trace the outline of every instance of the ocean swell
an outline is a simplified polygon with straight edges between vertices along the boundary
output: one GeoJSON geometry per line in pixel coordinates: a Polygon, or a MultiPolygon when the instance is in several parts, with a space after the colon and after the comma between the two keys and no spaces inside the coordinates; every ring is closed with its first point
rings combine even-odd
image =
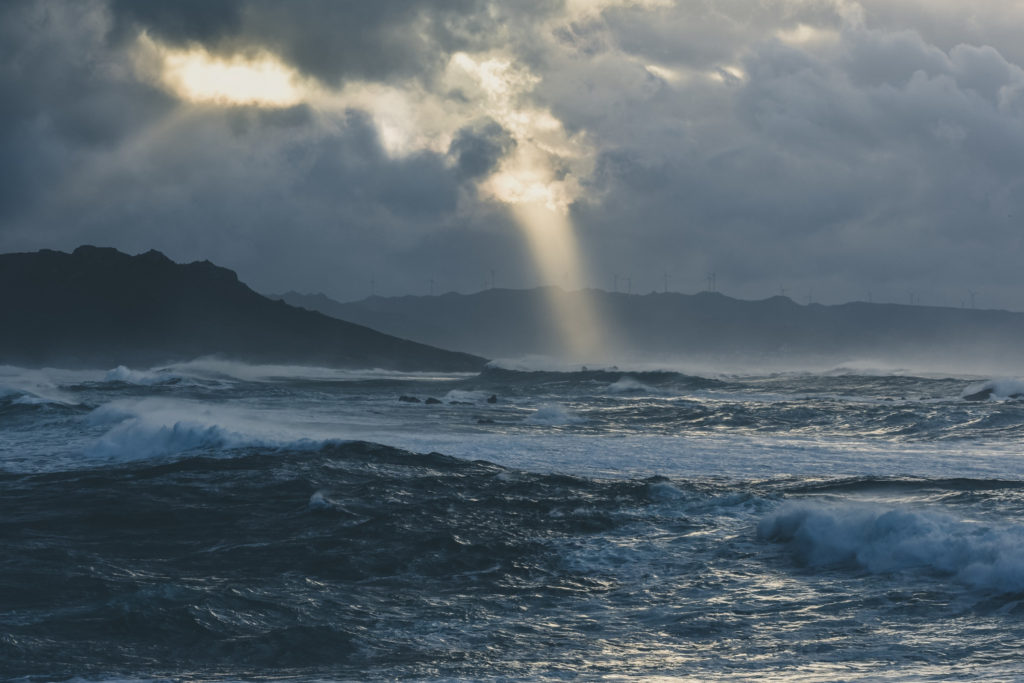
{"type": "Polygon", "coordinates": [[[115,401],[94,410],[86,419],[90,424],[110,428],[83,453],[88,459],[107,460],[136,460],[160,457],[199,450],[232,449],[255,447],[275,449],[308,450],[341,440],[333,437],[311,438],[300,431],[283,425],[261,421],[257,413],[236,411],[226,407],[212,408],[186,401],[154,399],[146,399],[139,401],[115,401]]]}
{"type": "Polygon", "coordinates": [[[1014,526],[999,526],[956,518],[951,515],[930,510],[862,503],[832,504],[802,501],[787,503],[760,521],[757,534],[763,539],[784,544],[799,563],[812,567],[845,567],[858,568],[873,574],[904,572],[922,572],[944,576],[968,587],[1002,593],[1024,592],[1024,530],[1014,526]]]}

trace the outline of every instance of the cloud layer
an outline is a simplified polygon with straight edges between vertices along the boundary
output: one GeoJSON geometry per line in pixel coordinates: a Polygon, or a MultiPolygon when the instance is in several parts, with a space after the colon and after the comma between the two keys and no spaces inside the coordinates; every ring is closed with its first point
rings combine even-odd
{"type": "Polygon", "coordinates": [[[702,290],[711,272],[723,292],[753,299],[779,293],[829,303],[862,299],[958,306],[975,305],[1024,310],[1020,270],[1024,193],[1024,52],[1019,42],[1024,12],[999,3],[817,0],[693,3],[660,1],[499,3],[476,0],[372,3],[300,2],[9,2],[0,7],[0,250],[65,249],[92,242],[138,252],[157,247],[179,261],[206,258],[231,267],[260,291],[317,290],[342,299],[381,294],[478,289],[494,278],[499,286],[534,286],[542,281],[516,224],[516,202],[537,201],[569,214],[594,287],[640,290],[702,290]],[[169,77],[172,58],[193,65],[217,95],[216,70],[264,64],[279,70],[294,95],[280,103],[224,95],[201,99],[169,77]]]}

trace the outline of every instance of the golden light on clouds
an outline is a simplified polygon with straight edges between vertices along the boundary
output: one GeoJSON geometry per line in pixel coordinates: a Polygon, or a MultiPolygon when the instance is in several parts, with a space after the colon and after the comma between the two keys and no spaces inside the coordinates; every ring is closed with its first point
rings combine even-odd
{"type": "Polygon", "coordinates": [[[782,42],[790,45],[801,46],[807,46],[815,44],[834,43],[838,42],[840,36],[837,30],[815,27],[801,23],[795,27],[790,29],[776,31],[776,37],[782,42]]]}
{"type": "Polygon", "coordinates": [[[560,121],[547,110],[531,102],[527,96],[541,80],[524,68],[500,56],[476,56],[457,52],[451,59],[446,72],[446,84],[455,91],[475,93],[479,114],[494,120],[510,133],[516,142],[515,150],[505,158],[493,174],[479,184],[484,195],[510,205],[539,203],[551,210],[566,213],[570,204],[580,197],[579,175],[589,173],[592,166],[592,153],[583,135],[570,136],[560,121]]]}
{"type": "Polygon", "coordinates": [[[156,63],[159,83],[179,97],[191,102],[225,105],[252,105],[270,107],[288,107],[302,102],[307,94],[298,73],[269,52],[227,57],[217,56],[198,46],[183,50],[166,47],[143,35],[140,39],[143,48],[156,63]]]}

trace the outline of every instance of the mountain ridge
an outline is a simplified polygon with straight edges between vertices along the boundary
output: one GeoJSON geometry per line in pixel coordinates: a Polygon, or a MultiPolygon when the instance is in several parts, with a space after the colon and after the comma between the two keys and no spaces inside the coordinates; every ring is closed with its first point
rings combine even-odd
{"type": "Polygon", "coordinates": [[[919,359],[980,355],[995,361],[1003,357],[1024,361],[1019,341],[1024,339],[1024,313],[1005,311],[860,302],[829,305],[815,303],[804,305],[779,295],[753,301],[732,298],[718,292],[629,294],[596,290],[570,292],[550,287],[527,290],[491,289],[472,294],[451,293],[435,296],[373,297],[343,304],[323,295],[304,295],[292,292],[277,296],[289,303],[428,343],[495,358],[558,354],[558,329],[551,319],[549,298],[553,296],[592,306],[602,326],[596,331],[611,358],[633,357],[772,360],[813,359],[822,362],[842,362],[852,357],[878,357],[899,363],[919,359]]]}
{"type": "Polygon", "coordinates": [[[482,358],[435,348],[263,297],[241,282],[235,272],[204,260],[180,265],[155,249],[133,256],[113,248],[84,245],[69,253],[51,250],[0,254],[0,288],[9,295],[0,299],[0,363],[29,366],[54,365],[84,367],[127,365],[151,365],[215,354],[243,361],[325,365],[337,367],[376,367],[399,370],[478,371],[487,362],[482,358]]]}

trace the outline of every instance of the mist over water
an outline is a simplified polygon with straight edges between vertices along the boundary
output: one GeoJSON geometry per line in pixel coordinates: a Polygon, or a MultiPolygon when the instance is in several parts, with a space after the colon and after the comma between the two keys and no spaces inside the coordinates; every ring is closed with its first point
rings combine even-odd
{"type": "Polygon", "coordinates": [[[253,365],[205,359],[173,366],[85,371],[0,369],[0,596],[0,663],[5,674],[38,680],[127,678],[412,679],[678,676],[714,680],[948,679],[968,672],[1015,679],[1024,673],[1015,653],[1022,643],[1024,480],[1024,407],[1012,379],[850,372],[745,375],[631,368],[490,367],[481,374],[447,375],[253,365]]]}

